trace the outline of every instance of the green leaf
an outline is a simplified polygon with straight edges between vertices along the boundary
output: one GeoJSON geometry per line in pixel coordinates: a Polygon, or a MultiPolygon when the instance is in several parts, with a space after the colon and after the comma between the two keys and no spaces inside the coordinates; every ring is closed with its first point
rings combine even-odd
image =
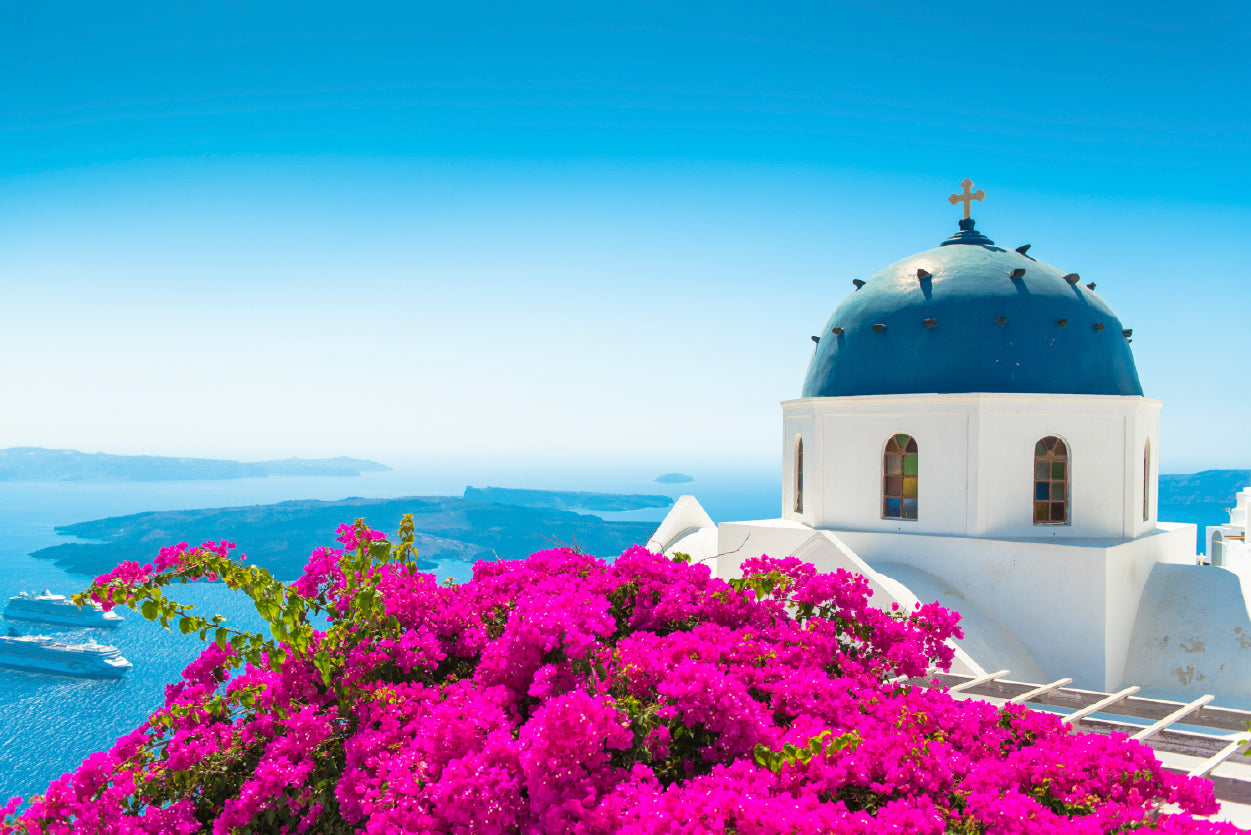
{"type": "Polygon", "coordinates": [[[154,620],[158,617],[159,608],[157,604],[154,600],[148,599],[142,604],[140,610],[143,617],[150,621],[154,620]]]}

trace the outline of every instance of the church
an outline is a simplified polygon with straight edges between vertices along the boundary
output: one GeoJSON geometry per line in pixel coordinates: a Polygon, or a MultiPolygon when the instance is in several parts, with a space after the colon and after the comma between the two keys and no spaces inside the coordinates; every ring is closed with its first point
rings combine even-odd
{"type": "Polygon", "coordinates": [[[1251,617],[1241,564],[1205,565],[1195,553],[1196,526],[1158,522],[1156,496],[1160,401],[1144,396],[1130,345],[1132,335],[1088,280],[1034,258],[1029,245],[1002,247],[976,228],[970,207],[986,195],[967,179],[949,201],[964,208],[958,231],[936,246],[897,261],[868,278],[858,279],[818,334],[799,397],[781,404],[782,513],[777,519],[714,522],[691,495],[681,497],[650,539],[649,548],[705,561],[719,577],[735,577],[743,560],[762,555],[799,557],[828,572],[842,567],[867,577],[879,607],[936,600],[961,614],[965,638],[957,643],[954,671],[976,676],[1005,669],[1018,681],[1042,682],[1070,676],[1077,687],[1106,691],[1132,684],[1163,694],[1211,693],[1242,702],[1251,692],[1251,617]]]}

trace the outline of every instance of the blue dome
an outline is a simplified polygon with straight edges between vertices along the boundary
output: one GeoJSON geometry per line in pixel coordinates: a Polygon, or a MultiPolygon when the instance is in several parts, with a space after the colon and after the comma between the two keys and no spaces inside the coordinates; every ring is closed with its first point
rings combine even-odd
{"type": "Polygon", "coordinates": [[[1142,391],[1126,332],[1109,306],[1076,278],[1022,253],[998,247],[964,220],[958,233],[940,246],[901,260],[870,277],[838,306],[823,329],[807,372],[802,397],[817,397],[892,394],[994,392],[1142,396],[1142,391]]]}

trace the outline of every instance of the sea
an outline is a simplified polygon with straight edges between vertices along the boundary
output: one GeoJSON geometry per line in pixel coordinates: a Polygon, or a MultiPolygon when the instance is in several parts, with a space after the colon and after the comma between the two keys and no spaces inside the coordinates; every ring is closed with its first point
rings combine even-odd
{"type": "MultiPolygon", "coordinates": [[[[184,636],[147,622],[130,610],[120,609],[124,622],[118,629],[60,630],[12,622],[23,634],[44,634],[78,643],[90,638],[117,646],[135,668],[123,680],[94,680],[0,669],[0,800],[42,792],[52,779],[74,769],[89,753],[109,748],[116,738],[134,729],[163,702],[164,689],[203,648],[195,636],[184,636]]],[[[51,591],[67,595],[85,589],[91,578],[66,572],[29,554],[47,546],[76,540],[55,533],[58,525],[149,511],[257,505],[297,499],[384,498],[419,495],[460,495],[467,483],[461,476],[416,470],[396,470],[353,477],[282,477],[213,481],[143,482],[0,482],[0,602],[21,591],[51,591]]],[[[660,484],[642,477],[568,473],[537,473],[530,477],[515,473],[495,479],[475,474],[475,485],[665,495],[695,494],[714,520],[776,518],[781,488],[778,479],[760,473],[727,473],[689,483],[660,484]]],[[[231,624],[258,631],[263,625],[245,597],[218,584],[201,583],[172,587],[171,594],[181,602],[194,604],[199,613],[224,615],[231,624]]],[[[1227,521],[1221,504],[1160,506],[1160,519],[1198,523],[1201,550],[1203,527],[1227,521]]],[[[648,510],[597,514],[607,519],[659,522],[666,510],[648,510]]],[[[466,581],[471,568],[462,562],[450,561],[437,565],[435,575],[466,581]]],[[[158,546],[171,543],[153,543],[152,552],[133,555],[139,561],[151,560],[158,546]]]]}
{"type": "MultiPolygon", "coordinates": [[[[2,622],[25,634],[42,634],[77,643],[92,638],[118,647],[135,668],[123,680],[94,680],[0,668],[0,800],[42,792],[52,780],[73,769],[90,753],[110,747],[115,739],[137,728],[163,701],[165,689],[202,650],[199,640],[145,621],[136,612],[118,609],[125,622],[117,628],[59,630],[22,621],[2,622]]],[[[247,506],[299,499],[385,498],[420,495],[461,495],[468,482],[458,476],[415,470],[395,470],[352,477],[280,477],[211,481],[139,482],[0,482],[0,606],[19,591],[50,591],[67,595],[86,589],[92,578],[69,573],[29,554],[46,546],[78,540],[56,534],[57,525],[150,511],[247,506]]],[[[567,473],[474,475],[473,485],[679,496],[694,491],[714,519],[752,519],[776,516],[781,489],[779,480],[753,474],[727,474],[690,483],[659,484],[644,477],[567,473]]],[[[232,624],[258,631],[264,626],[246,597],[219,584],[198,583],[170,588],[174,600],[195,605],[197,613],[221,614],[232,624]]],[[[611,520],[661,521],[665,508],[597,514],[611,520]]],[[[436,576],[468,580],[472,567],[450,560],[435,567],[436,576]]],[[[136,561],[151,561],[160,546],[177,542],[153,543],[151,553],[135,553],[136,561]]]]}

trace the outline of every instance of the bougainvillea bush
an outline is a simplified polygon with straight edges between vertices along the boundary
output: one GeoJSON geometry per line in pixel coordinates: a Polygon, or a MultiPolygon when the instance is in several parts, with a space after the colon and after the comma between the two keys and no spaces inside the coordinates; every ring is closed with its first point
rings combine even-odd
{"type": "Polygon", "coordinates": [[[517,562],[479,563],[467,584],[441,584],[416,569],[411,520],[406,520],[395,546],[360,522],[340,529],[342,548],[315,551],[302,578],[290,587],[229,557],[229,544],[167,548],[151,565],[125,564],[97,580],[87,594],[107,605],[125,605],[209,642],[148,722],[21,807],[15,798],[5,810],[3,833],[458,833],[556,835],[696,833],[984,833],[1235,832],[1194,817],[1216,811],[1211,784],[1165,773],[1148,749],[1124,738],[1074,734],[1053,715],[969,701],[898,682],[949,665],[958,616],[934,604],[909,612],[874,610],[865,580],[842,571],[825,575],[793,558],[749,560],[740,581],[714,580],[707,567],[633,548],[611,563],[568,549],[547,550],[517,562]],[[171,581],[216,578],[252,596],[273,637],[238,632],[217,618],[203,619],[162,593],[171,581]]]}

